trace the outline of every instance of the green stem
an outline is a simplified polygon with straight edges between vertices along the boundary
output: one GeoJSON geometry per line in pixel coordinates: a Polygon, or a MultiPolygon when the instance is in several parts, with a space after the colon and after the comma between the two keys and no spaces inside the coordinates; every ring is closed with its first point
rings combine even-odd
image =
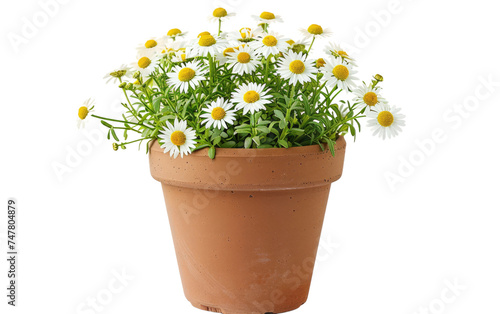
{"type": "Polygon", "coordinates": [[[103,117],[92,114],[91,116],[95,118],[102,119],[100,120],[105,120],[109,121],[122,123],[125,124],[129,124],[141,126],[145,127],[152,130],[152,129],[142,124],[133,122],[126,121],[114,119],[108,118],[103,117]]]}
{"type": "Polygon", "coordinates": [[[129,130],[134,131],[141,134],[143,133],[139,131],[132,128],[120,127],[112,127],[116,130],[121,129],[125,130],[129,130]]]}
{"type": "Polygon", "coordinates": [[[222,22],[220,18],[219,19],[219,25],[218,36],[220,36],[221,32],[221,26],[222,22]]]}
{"type": "MultiPolygon", "coordinates": [[[[132,112],[133,114],[136,118],[138,117],[137,114],[136,110],[134,109],[132,104],[125,89],[122,89],[125,96],[132,112]]],[[[122,83],[122,79],[120,77],[119,79],[120,83],[122,83]]]]}
{"type": "Polygon", "coordinates": [[[309,55],[309,53],[315,41],[316,36],[313,36],[313,39],[310,46],[309,47],[308,52],[307,50],[307,55],[309,55]]]}
{"type": "Polygon", "coordinates": [[[264,82],[267,83],[267,81],[269,73],[269,63],[270,59],[272,56],[273,55],[269,55],[266,60],[265,75],[264,82]]]}
{"type": "Polygon", "coordinates": [[[215,72],[214,74],[214,62],[213,58],[209,52],[208,57],[209,61],[210,75],[210,90],[212,89],[215,72]]]}
{"type": "Polygon", "coordinates": [[[135,142],[142,141],[147,139],[151,139],[154,137],[147,137],[145,138],[138,139],[128,142],[118,144],[121,145],[127,145],[135,142]]]}

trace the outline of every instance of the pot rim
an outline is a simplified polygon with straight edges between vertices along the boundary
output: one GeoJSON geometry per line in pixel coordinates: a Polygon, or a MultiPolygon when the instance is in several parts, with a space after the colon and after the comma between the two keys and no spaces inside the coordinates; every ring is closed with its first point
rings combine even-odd
{"type": "MultiPolygon", "coordinates": [[[[266,157],[273,157],[295,155],[314,155],[320,153],[324,153],[325,150],[329,151],[328,145],[325,143],[317,144],[287,148],[216,148],[216,158],[231,158],[238,157],[247,158],[251,157],[255,158],[266,157]],[[321,149],[320,145],[325,149],[321,149]]],[[[195,157],[208,157],[208,152],[209,148],[204,148],[199,150],[198,150],[185,157],[189,158],[190,156],[195,157]]],[[[346,149],[346,142],[344,136],[338,136],[340,137],[336,140],[335,151],[346,149]]],[[[152,151],[164,153],[164,151],[160,146],[158,140],[153,140],[150,145],[150,153],[152,151]]]]}

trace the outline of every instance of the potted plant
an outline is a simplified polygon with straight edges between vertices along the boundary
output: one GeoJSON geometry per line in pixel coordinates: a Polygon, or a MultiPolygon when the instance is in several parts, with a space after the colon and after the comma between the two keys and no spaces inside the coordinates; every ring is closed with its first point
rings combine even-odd
{"type": "Polygon", "coordinates": [[[304,38],[298,42],[272,31],[272,24],[282,22],[281,17],[267,11],[255,17],[256,27],[240,29],[232,32],[223,28],[223,21],[234,15],[219,7],[211,17],[218,27],[214,32],[203,32],[188,39],[187,33],[177,29],[170,29],[165,36],[147,38],[138,48],[137,60],[130,66],[122,66],[107,74],[106,79],[115,81],[124,92],[124,114],[120,117],[107,118],[95,114],[93,102],[89,101],[79,108],[78,115],[81,123],[89,116],[99,119],[108,130],[108,138],[114,138],[113,150],[125,149],[128,144],[146,142],[145,149],[149,156],[152,177],[161,182],[186,298],[196,307],[209,311],[233,314],[252,313],[280,313],[298,308],[307,298],[331,183],[339,179],[342,173],[346,145],[344,135],[356,136],[362,118],[369,117],[368,124],[382,138],[395,136],[404,124],[404,117],[381,96],[382,76],[376,75],[369,82],[357,82],[355,60],[338,45],[328,45],[320,58],[312,58],[315,44],[330,35],[330,31],[314,24],[303,30],[304,38]],[[300,276],[294,276],[296,268],[301,269],[300,276]]]}

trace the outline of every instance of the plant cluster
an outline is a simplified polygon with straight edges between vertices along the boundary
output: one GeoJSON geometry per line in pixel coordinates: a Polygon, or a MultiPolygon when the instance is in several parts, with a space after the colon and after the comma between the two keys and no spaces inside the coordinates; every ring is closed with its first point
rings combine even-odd
{"type": "Polygon", "coordinates": [[[125,111],[121,118],[108,118],[93,114],[94,105],[90,100],[79,108],[78,115],[81,123],[90,115],[100,120],[108,129],[108,138],[114,138],[113,149],[118,150],[133,142],[147,142],[146,152],[150,141],[158,140],[162,148],[173,157],[183,156],[201,148],[209,148],[209,157],[214,158],[217,148],[286,148],[327,143],[333,155],[336,138],[349,133],[354,137],[361,129],[360,118],[369,117],[368,125],[383,138],[395,136],[404,124],[404,118],[399,109],[390,107],[380,93],[383,77],[377,74],[367,83],[358,83],[355,60],[338,45],[329,44],[324,51],[324,57],[317,59],[309,57],[314,43],[331,35],[331,31],[314,24],[303,30],[304,39],[295,41],[270,30],[273,23],[283,22],[281,17],[269,12],[254,17],[258,26],[254,28],[245,27],[233,32],[223,32],[222,23],[234,15],[219,7],[210,18],[218,24],[218,30],[213,33],[204,31],[188,41],[186,32],[173,28],[164,37],[151,37],[137,47],[137,60],[130,65],[123,65],[108,73],[105,78],[116,83],[123,90],[125,111]],[[128,139],[132,133],[139,136],[135,139],[128,139]],[[124,138],[121,142],[118,133],[124,138]]]}

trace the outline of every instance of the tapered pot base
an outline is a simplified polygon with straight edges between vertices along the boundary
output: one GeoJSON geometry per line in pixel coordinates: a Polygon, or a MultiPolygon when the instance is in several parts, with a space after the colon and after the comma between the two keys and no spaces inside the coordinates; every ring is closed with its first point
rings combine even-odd
{"type": "Polygon", "coordinates": [[[191,302],[191,303],[193,307],[206,311],[215,313],[232,314],[274,314],[290,312],[299,308],[305,303],[305,301],[295,306],[292,306],[288,308],[279,309],[275,310],[277,312],[265,311],[258,311],[254,312],[244,311],[234,311],[221,309],[220,307],[214,306],[208,306],[200,304],[201,303],[191,302]]]}
{"type": "Polygon", "coordinates": [[[151,172],[154,178],[161,182],[185,296],[194,307],[207,311],[226,314],[252,314],[283,313],[297,309],[307,301],[331,184],[342,176],[346,141],[341,137],[336,141],[335,158],[327,148],[321,149],[318,145],[285,149],[218,149],[214,160],[209,159],[207,150],[198,151],[186,157],[174,159],[164,153],[157,143],[152,144],[150,156],[151,172]]]}

